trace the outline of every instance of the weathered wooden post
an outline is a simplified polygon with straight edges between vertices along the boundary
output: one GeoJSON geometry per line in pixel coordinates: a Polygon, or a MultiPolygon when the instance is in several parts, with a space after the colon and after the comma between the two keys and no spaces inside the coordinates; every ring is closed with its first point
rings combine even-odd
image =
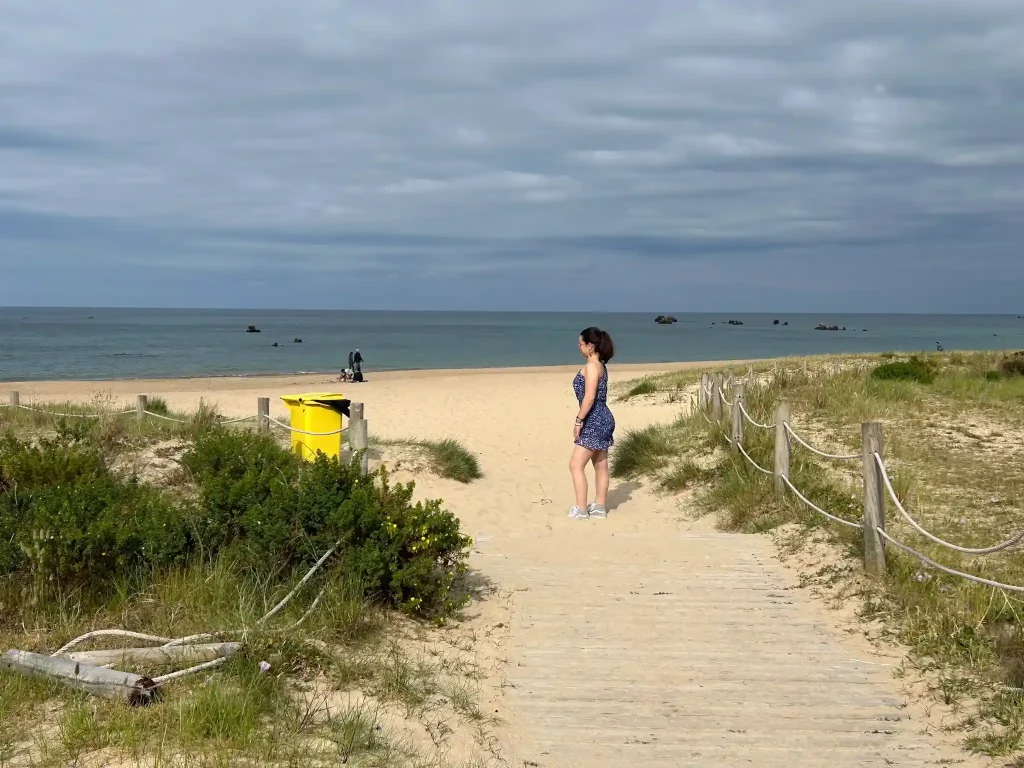
{"type": "Polygon", "coordinates": [[[747,378],[748,382],[753,382],[754,378],[754,372],[753,365],[749,363],[748,367],[747,378]]]}
{"type": "Polygon", "coordinates": [[[148,407],[148,395],[137,395],[137,420],[140,426],[144,423],[146,416],[146,411],[148,407]]]}
{"type": "Polygon", "coordinates": [[[790,405],[784,401],[777,404],[775,416],[775,443],[774,466],[774,484],[775,494],[780,497],[785,495],[786,487],[783,477],[788,479],[790,471],[790,445],[786,425],[790,421],[791,415],[790,405]]]}
{"type": "Polygon", "coordinates": [[[885,543],[877,529],[885,530],[885,481],[882,474],[883,470],[876,460],[874,454],[883,455],[884,442],[883,427],[881,422],[874,421],[862,423],[863,447],[864,511],[863,524],[864,550],[864,569],[871,576],[881,576],[885,571],[885,543]]]}
{"type": "Polygon", "coordinates": [[[15,390],[10,392],[10,408],[12,412],[20,407],[20,392],[15,390]]]}
{"type": "Polygon", "coordinates": [[[706,410],[709,400],[707,392],[708,380],[708,373],[701,373],[698,397],[698,404],[701,410],[706,410]]]}
{"type": "Polygon", "coordinates": [[[257,406],[258,426],[258,431],[263,432],[268,432],[270,427],[269,416],[270,401],[269,397],[259,397],[257,406]]]}
{"type": "Polygon", "coordinates": [[[733,394],[731,433],[733,451],[739,454],[739,448],[743,444],[744,434],[744,423],[741,409],[744,392],[744,383],[735,383],[732,390],[733,394]]]}
{"type": "Polygon", "coordinates": [[[368,427],[364,414],[364,404],[353,402],[350,406],[349,441],[352,451],[360,455],[360,473],[364,476],[368,473],[368,427]]]}
{"type": "Polygon", "coordinates": [[[723,378],[723,373],[714,373],[712,379],[712,407],[714,422],[719,423],[723,418],[722,386],[723,378]]]}
{"type": "Polygon", "coordinates": [[[808,375],[808,364],[806,360],[805,360],[802,367],[804,376],[808,375]]]}

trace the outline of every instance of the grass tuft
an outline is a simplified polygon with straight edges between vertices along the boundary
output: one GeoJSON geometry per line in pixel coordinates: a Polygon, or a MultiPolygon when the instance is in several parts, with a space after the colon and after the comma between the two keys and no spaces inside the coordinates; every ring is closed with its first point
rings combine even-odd
{"type": "Polygon", "coordinates": [[[455,439],[447,438],[439,440],[424,440],[416,441],[416,445],[423,449],[430,461],[432,470],[441,477],[455,480],[462,483],[468,483],[481,478],[482,474],[477,456],[469,451],[462,443],[455,439]]]}
{"type": "Polygon", "coordinates": [[[627,401],[633,398],[657,393],[659,389],[657,377],[651,376],[646,376],[631,382],[627,383],[628,388],[619,398],[620,401],[627,401]]]}

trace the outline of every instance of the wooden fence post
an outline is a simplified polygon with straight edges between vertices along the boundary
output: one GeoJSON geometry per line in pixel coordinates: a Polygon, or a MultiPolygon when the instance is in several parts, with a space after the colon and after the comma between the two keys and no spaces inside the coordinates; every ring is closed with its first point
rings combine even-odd
{"type": "Polygon", "coordinates": [[[712,402],[713,418],[716,423],[720,423],[723,418],[722,385],[723,379],[723,373],[714,373],[712,379],[712,402]]]}
{"type": "Polygon", "coordinates": [[[885,542],[876,528],[885,529],[885,491],[881,468],[875,460],[874,453],[883,456],[884,441],[883,426],[880,421],[862,423],[863,447],[864,511],[863,524],[864,550],[864,566],[866,573],[875,577],[883,575],[885,571],[885,542]]]}
{"type": "Polygon", "coordinates": [[[808,365],[807,360],[803,361],[803,374],[806,376],[808,373],[808,365]]]}
{"type": "Polygon", "coordinates": [[[754,379],[754,372],[753,365],[749,363],[748,367],[747,378],[748,382],[752,383],[754,379]]]}
{"type": "Polygon", "coordinates": [[[698,406],[703,410],[707,408],[708,399],[706,390],[708,374],[704,373],[701,373],[699,386],[698,401],[698,406]]]}
{"type": "Polygon", "coordinates": [[[270,427],[269,416],[269,405],[270,401],[269,397],[259,397],[257,406],[258,426],[258,431],[263,432],[268,432],[270,427]]]}
{"type": "Polygon", "coordinates": [[[739,448],[743,445],[744,435],[744,423],[741,409],[744,392],[744,383],[735,383],[733,387],[732,421],[731,426],[732,448],[735,453],[739,453],[739,448]]]}
{"type": "Polygon", "coordinates": [[[148,407],[148,395],[137,395],[137,419],[140,426],[144,423],[146,416],[146,411],[148,407]]]}
{"type": "Polygon", "coordinates": [[[790,445],[786,425],[790,421],[791,415],[790,405],[784,401],[777,405],[775,416],[775,444],[774,467],[774,487],[776,495],[780,497],[785,495],[787,489],[782,477],[788,478],[790,471],[790,445]]]}
{"type": "Polygon", "coordinates": [[[364,414],[364,404],[353,402],[350,406],[349,443],[353,452],[361,453],[360,462],[360,471],[364,477],[368,472],[368,426],[364,414]]]}
{"type": "Polygon", "coordinates": [[[10,391],[10,408],[12,412],[20,407],[20,391],[10,391]]]}

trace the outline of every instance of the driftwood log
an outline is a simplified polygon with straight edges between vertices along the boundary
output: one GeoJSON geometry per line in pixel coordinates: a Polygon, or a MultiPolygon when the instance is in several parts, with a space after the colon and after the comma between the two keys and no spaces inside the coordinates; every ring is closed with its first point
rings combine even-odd
{"type": "Polygon", "coordinates": [[[10,649],[0,662],[6,668],[23,675],[52,679],[68,686],[107,698],[122,699],[133,705],[149,704],[156,696],[156,686],[149,677],[91,665],[69,659],[43,655],[15,649],[10,649]]]}
{"type": "Polygon", "coordinates": [[[155,646],[135,648],[126,648],[68,653],[67,658],[74,661],[96,666],[119,665],[179,663],[196,664],[222,657],[230,657],[236,654],[241,647],[241,643],[233,642],[169,646],[155,646]]]}

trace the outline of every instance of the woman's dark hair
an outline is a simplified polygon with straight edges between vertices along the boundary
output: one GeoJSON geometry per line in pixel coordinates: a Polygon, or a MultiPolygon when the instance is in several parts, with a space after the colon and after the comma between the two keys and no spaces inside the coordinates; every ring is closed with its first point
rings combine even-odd
{"type": "Polygon", "coordinates": [[[607,332],[603,331],[596,327],[588,327],[581,332],[580,336],[584,342],[593,346],[598,355],[601,362],[606,363],[611,360],[614,354],[614,345],[611,337],[607,332]]]}

